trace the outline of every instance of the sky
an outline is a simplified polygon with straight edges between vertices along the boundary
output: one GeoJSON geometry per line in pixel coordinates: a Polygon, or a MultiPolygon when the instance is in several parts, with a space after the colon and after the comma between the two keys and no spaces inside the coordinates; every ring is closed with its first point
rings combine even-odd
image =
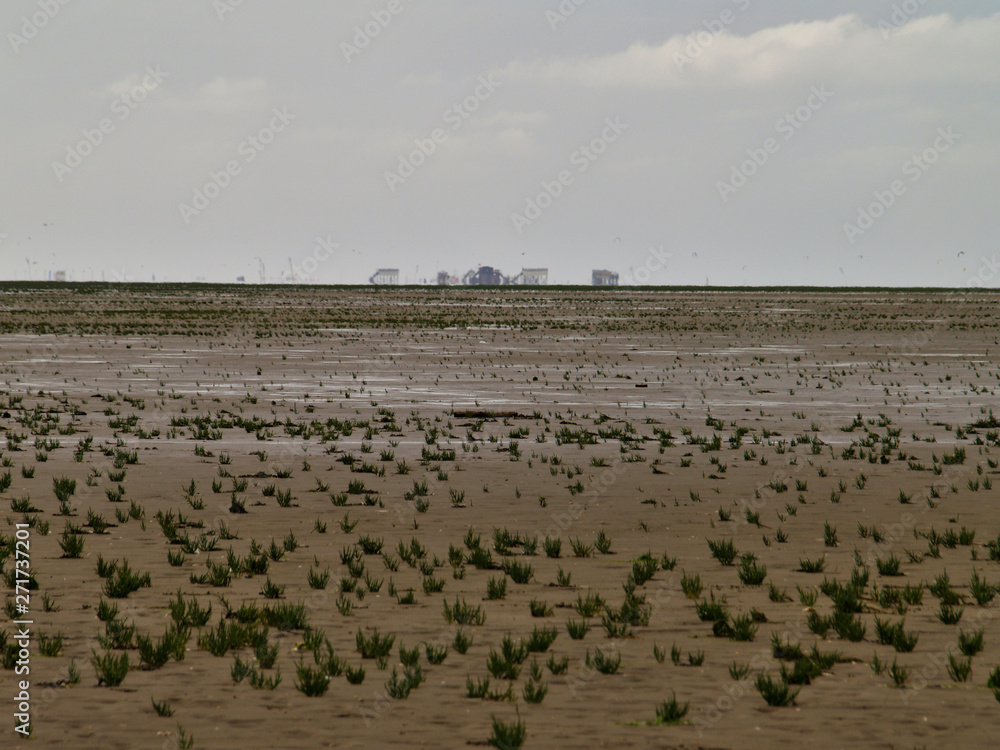
{"type": "Polygon", "coordinates": [[[622,284],[1000,286],[1000,126],[1000,4],[978,0],[603,0],[170,0],[4,0],[0,14],[0,279],[44,279],[62,269],[70,280],[365,283],[378,267],[399,268],[401,282],[413,283],[490,265],[513,277],[524,268],[548,268],[550,283],[589,284],[592,268],[617,271],[622,284]]]}

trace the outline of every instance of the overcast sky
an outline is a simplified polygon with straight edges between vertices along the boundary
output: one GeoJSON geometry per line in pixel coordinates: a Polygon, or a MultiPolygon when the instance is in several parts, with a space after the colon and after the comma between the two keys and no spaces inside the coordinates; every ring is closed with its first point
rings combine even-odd
{"type": "Polygon", "coordinates": [[[379,267],[398,267],[405,282],[492,264],[511,276],[524,267],[548,267],[551,283],[589,283],[592,268],[614,269],[627,281],[662,284],[970,285],[999,286],[1000,184],[1000,11],[983,0],[564,0],[170,0],[4,0],[0,14],[0,150],[0,279],[44,278],[52,269],[66,269],[72,279],[249,281],[297,278],[325,283],[363,283],[379,267]]]}

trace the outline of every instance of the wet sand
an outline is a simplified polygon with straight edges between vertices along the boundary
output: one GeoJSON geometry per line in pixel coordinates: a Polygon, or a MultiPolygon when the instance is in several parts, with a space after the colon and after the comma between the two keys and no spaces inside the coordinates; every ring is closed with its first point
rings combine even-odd
{"type": "MultiPolygon", "coordinates": [[[[201,747],[485,747],[493,717],[526,725],[525,747],[881,747],[992,746],[1000,707],[986,681],[1000,662],[997,598],[979,605],[969,585],[974,573],[1000,585],[997,509],[997,428],[988,426],[998,387],[996,300],[988,294],[596,292],[584,290],[331,290],[56,286],[0,289],[0,447],[12,479],[0,498],[10,527],[29,516],[33,573],[31,682],[34,742],[41,747],[178,747],[178,725],[201,747]],[[91,655],[104,653],[98,556],[150,573],[150,585],[117,600],[120,621],[156,638],[173,622],[168,604],[178,593],[213,609],[208,625],[192,629],[182,660],[144,670],[134,641],[124,650],[132,667],[119,687],[99,686],[91,655]],[[248,603],[302,605],[309,628],[268,626],[267,643],[278,648],[276,689],[256,689],[231,677],[234,658],[254,662],[252,647],[214,656],[198,642],[227,612],[248,603]],[[753,683],[759,673],[780,679],[773,636],[839,657],[800,690],[793,706],[769,707],[753,683]],[[325,695],[310,698],[296,688],[296,664],[317,664],[305,642],[319,630],[344,663],[367,672],[360,685],[334,674],[325,695]],[[809,622],[833,614],[829,582],[847,585],[867,569],[854,618],[866,629],[861,640],[810,631],[809,622]],[[526,657],[515,681],[489,675],[488,656],[506,636],[526,641],[536,626],[559,632],[547,651],[526,657]],[[237,572],[224,587],[191,580],[256,546],[283,548],[290,535],[297,541],[260,576],[237,572]],[[716,636],[695,605],[723,599],[731,618],[755,612],[757,629],[751,642],[716,636]],[[706,541],[729,540],[767,569],[762,586],[740,582],[740,557],[727,566],[714,559],[706,541]],[[401,700],[385,695],[393,670],[403,675],[399,646],[418,647],[423,681],[401,700]],[[473,643],[460,655],[444,611],[459,599],[482,609],[484,624],[461,626],[473,643]],[[355,634],[375,627],[396,637],[386,665],[360,657],[355,634]],[[633,587],[634,618],[617,622],[634,562],[648,552],[658,563],[653,578],[633,587]],[[191,548],[175,567],[183,545],[169,541],[156,517],[172,513],[190,522],[180,533],[215,545],[215,551],[191,548]],[[957,642],[982,628],[985,638],[967,681],[954,680],[947,667],[965,663],[957,642]],[[945,571],[963,614],[957,625],[940,621],[940,588],[928,589],[945,571]],[[566,622],[584,620],[574,606],[592,593],[604,599],[582,640],[571,639],[566,622]],[[361,537],[380,538],[386,555],[358,553],[365,570],[355,579],[342,559],[361,537]],[[918,640],[911,652],[878,642],[877,624],[899,623],[918,640]],[[689,709],[679,724],[656,724],[656,707],[674,694],[689,709]],[[67,523],[81,528],[83,556],[65,559],[59,544],[67,523]],[[893,605],[880,590],[906,586],[923,589],[920,604],[893,605]],[[514,701],[467,697],[467,679],[490,678],[491,691],[514,701]],[[872,668],[873,657],[909,670],[903,688],[872,668]],[[61,515],[53,479],[76,479],[68,515],[61,515]],[[477,569],[466,541],[473,528],[494,567],[477,569]],[[612,675],[587,666],[597,649],[622,660],[612,675]],[[58,656],[40,655],[37,634],[64,636],[58,656]],[[538,546],[495,547],[494,530],[505,530],[538,546]],[[523,585],[501,569],[505,561],[532,568],[523,585]],[[399,558],[415,538],[427,555],[411,565],[399,558]],[[450,648],[442,664],[428,662],[427,643],[450,648]],[[487,598],[488,580],[507,580],[504,599],[487,598]],[[310,587],[309,571],[331,573],[325,590],[310,587]],[[540,704],[524,699],[527,684],[548,688],[540,704]],[[698,575],[703,591],[689,598],[681,583],[698,575]],[[801,571],[803,560],[826,559],[822,573],[801,571]],[[158,717],[151,700],[169,701],[174,716],[158,717]],[[892,554],[900,560],[899,576],[880,573],[892,554]],[[261,594],[267,579],[284,589],[276,600],[261,594]],[[561,540],[559,558],[546,555],[545,538],[561,540]],[[607,555],[592,547],[601,532],[611,541],[607,555]],[[72,661],[81,671],[78,684],[64,684],[72,661]],[[547,616],[533,617],[530,602],[548,603],[547,616]],[[88,512],[112,524],[95,534],[88,512]],[[734,680],[733,664],[750,666],[748,676],[734,680]],[[115,468],[115,449],[136,455],[115,468]],[[573,541],[589,547],[589,557],[574,556],[573,541]],[[943,463],[962,448],[965,461],[943,463]],[[237,538],[220,539],[220,522],[237,538]]],[[[0,694],[13,696],[15,673],[2,669],[0,694]]]]}

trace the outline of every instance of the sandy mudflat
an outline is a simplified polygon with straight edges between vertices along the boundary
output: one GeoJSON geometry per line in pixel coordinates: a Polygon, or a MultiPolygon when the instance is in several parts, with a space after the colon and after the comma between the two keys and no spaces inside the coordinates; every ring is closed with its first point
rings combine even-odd
{"type": "MultiPolygon", "coordinates": [[[[176,748],[180,725],[196,747],[486,747],[493,717],[526,725],[525,748],[993,747],[1000,724],[1000,703],[987,683],[1000,661],[1000,626],[988,586],[1000,583],[998,432],[989,411],[1000,413],[996,298],[986,294],[616,292],[572,290],[337,290],[35,285],[0,288],[0,448],[11,483],[0,495],[5,541],[26,515],[31,521],[34,638],[31,659],[34,747],[176,748]],[[273,691],[232,680],[235,662],[256,663],[252,646],[212,655],[202,639],[223,620],[233,625],[242,613],[278,652],[275,665],[256,674],[281,681],[273,691]],[[787,707],[769,707],[753,683],[760,673],[781,681],[772,635],[830,657],[787,707]],[[177,592],[213,610],[205,627],[192,627],[182,659],[146,669],[134,639],[164,636],[177,592]],[[335,673],[324,696],[308,697],[297,689],[296,665],[316,667],[313,639],[365,677],[358,685],[335,673]],[[506,637],[525,645],[535,628],[558,633],[546,650],[523,658],[516,680],[490,675],[489,655],[506,637]],[[149,584],[118,600],[102,595],[98,558],[149,574],[149,584]],[[122,645],[132,667],[119,687],[100,686],[90,657],[122,645]],[[420,681],[405,698],[387,698],[386,682],[405,679],[399,646],[419,649],[420,681]],[[386,664],[361,657],[355,635],[375,629],[396,637],[386,664]],[[103,597],[135,635],[112,645],[97,611],[103,597]],[[656,724],[656,707],[673,695],[690,707],[679,724],[656,724]],[[460,600],[481,611],[482,625],[447,623],[444,610],[460,600]],[[85,541],[81,558],[65,558],[59,543],[71,523],[85,541]],[[761,586],[740,582],[740,554],[767,570],[761,586]],[[707,543],[731,539],[739,555],[728,567],[714,559],[707,543]],[[228,570],[227,551],[267,567],[264,574],[228,570]],[[696,605],[715,600],[726,610],[722,625],[700,619],[696,605]],[[645,553],[656,563],[652,578],[624,588],[645,553]],[[903,688],[871,667],[874,658],[908,672],[903,688]],[[77,482],[63,516],[53,480],[64,476],[77,482]],[[878,641],[900,621],[913,650],[878,641]],[[491,699],[467,697],[469,679],[490,678],[491,699]],[[38,633],[64,638],[57,656],[40,655],[38,633]],[[752,641],[729,637],[741,616],[756,619],[752,641]],[[597,652],[622,661],[613,674],[590,667],[597,652]],[[594,594],[605,603],[584,619],[576,605],[594,594]],[[294,623],[272,614],[279,605],[301,605],[294,623]],[[951,598],[959,623],[942,623],[941,602],[951,598]],[[449,648],[442,663],[429,663],[425,644],[449,648]],[[487,598],[489,580],[506,580],[504,598],[487,598]],[[588,620],[583,638],[571,638],[566,624],[588,620]],[[473,641],[463,655],[453,645],[459,629],[473,641]],[[173,717],[158,717],[152,700],[169,702],[173,717]],[[223,586],[193,581],[215,569],[223,586]],[[523,696],[541,685],[548,690],[539,704],[523,696]],[[78,684],[64,684],[72,661],[80,670],[78,684]],[[802,562],[822,560],[823,572],[804,572],[802,562]],[[601,532],[611,543],[607,554],[593,548],[601,532]],[[733,679],[732,665],[749,667],[748,677],[733,679]],[[974,571],[989,584],[970,589],[974,571]],[[263,595],[268,579],[281,596],[263,595]],[[495,544],[505,528],[512,543],[495,544]]],[[[2,669],[4,747],[12,745],[14,671],[2,669]]]]}

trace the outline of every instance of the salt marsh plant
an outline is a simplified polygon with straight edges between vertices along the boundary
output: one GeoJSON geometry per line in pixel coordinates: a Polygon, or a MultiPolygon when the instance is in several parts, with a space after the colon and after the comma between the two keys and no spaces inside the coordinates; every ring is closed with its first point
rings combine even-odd
{"type": "Polygon", "coordinates": [[[621,663],[621,654],[613,649],[608,653],[597,647],[592,658],[589,649],[585,657],[587,665],[592,667],[602,674],[608,675],[616,673],[620,667],[621,663]]]}
{"type": "Polygon", "coordinates": [[[330,579],[330,572],[328,568],[321,572],[317,571],[311,566],[306,577],[310,588],[321,590],[326,589],[330,579]]]}
{"type": "Polygon", "coordinates": [[[630,577],[635,586],[642,586],[653,578],[659,566],[657,559],[653,557],[651,553],[646,553],[633,562],[632,569],[630,577]]]}
{"type": "Polygon", "coordinates": [[[814,560],[811,560],[807,558],[800,558],[799,563],[799,569],[801,572],[812,573],[819,573],[823,571],[825,567],[825,557],[814,560]]]}
{"type": "Polygon", "coordinates": [[[306,665],[304,661],[300,660],[296,666],[296,689],[305,695],[311,697],[320,697],[326,693],[330,684],[330,676],[322,669],[306,665]]]}
{"type": "Polygon", "coordinates": [[[893,646],[897,652],[911,652],[915,647],[919,637],[917,633],[906,633],[904,628],[905,620],[894,623],[882,620],[875,616],[875,635],[879,643],[893,646]]]}
{"type": "Polygon", "coordinates": [[[751,553],[747,553],[742,556],[740,565],[738,571],[738,576],[743,584],[753,586],[758,586],[762,584],[767,575],[767,570],[766,566],[757,564],[755,556],[751,553]]]}
{"type": "Polygon", "coordinates": [[[839,541],[838,541],[836,528],[831,526],[828,522],[824,522],[824,543],[826,547],[834,547],[838,546],[839,541]]]}
{"type": "Polygon", "coordinates": [[[972,578],[969,587],[969,591],[979,606],[984,606],[990,603],[1000,590],[1000,587],[988,583],[985,579],[980,577],[977,570],[973,570],[972,578]]]}
{"type": "Polygon", "coordinates": [[[554,609],[545,602],[532,599],[529,605],[532,617],[538,617],[538,618],[551,616],[554,609]]]}
{"type": "Polygon", "coordinates": [[[267,626],[249,625],[238,622],[228,622],[221,618],[216,628],[202,632],[198,637],[198,647],[218,657],[224,656],[231,650],[254,646],[267,642],[267,626]]]}
{"type": "Polygon", "coordinates": [[[126,559],[120,564],[115,566],[114,571],[106,578],[102,589],[105,596],[112,598],[124,598],[141,588],[151,586],[150,573],[137,573],[131,570],[126,559]]]}
{"type": "Polygon", "coordinates": [[[742,642],[753,641],[759,626],[754,620],[752,614],[742,614],[737,616],[717,621],[713,624],[713,633],[717,636],[723,636],[735,641],[742,642]]]}
{"type": "Polygon", "coordinates": [[[410,667],[416,665],[419,660],[420,651],[418,646],[408,649],[400,642],[399,649],[399,662],[405,667],[410,667]]]}
{"type": "Polygon", "coordinates": [[[492,600],[497,600],[504,599],[506,595],[506,578],[501,576],[489,578],[487,582],[487,599],[492,600]]]}
{"type": "Polygon", "coordinates": [[[579,593],[574,608],[581,617],[586,618],[592,617],[599,613],[605,607],[605,603],[601,596],[595,592],[587,594],[585,598],[579,593]]]}
{"type": "Polygon", "coordinates": [[[389,655],[395,639],[394,634],[381,635],[376,627],[374,628],[370,635],[365,635],[363,631],[359,629],[356,636],[356,643],[357,649],[364,659],[375,659],[380,657],[389,655]]]}
{"type": "Polygon", "coordinates": [[[683,705],[680,705],[676,698],[676,694],[672,693],[671,699],[661,702],[656,708],[656,724],[667,725],[672,725],[681,723],[688,712],[689,708],[689,701],[683,705]]]}
{"type": "Polygon", "coordinates": [[[38,650],[41,655],[47,657],[53,657],[58,656],[62,649],[63,643],[63,636],[60,632],[53,636],[47,635],[39,631],[38,642],[38,650]]]}
{"type": "Polygon", "coordinates": [[[279,648],[277,644],[270,646],[265,639],[257,643],[255,647],[254,652],[257,662],[261,669],[271,669],[275,664],[278,654],[279,648]]]}
{"type": "Polygon", "coordinates": [[[900,568],[901,560],[894,555],[894,553],[890,553],[889,557],[885,559],[876,558],[876,566],[880,575],[885,576],[901,576],[900,568]]]}
{"type": "Polygon", "coordinates": [[[571,618],[566,623],[568,633],[573,640],[580,640],[585,637],[590,628],[589,623],[585,620],[575,620],[571,618]]]}
{"type": "Polygon", "coordinates": [[[499,650],[491,647],[487,660],[487,668],[494,677],[498,679],[517,680],[520,674],[522,663],[527,659],[528,653],[527,647],[521,641],[515,642],[509,636],[505,636],[501,642],[499,650]]]}
{"type": "Polygon", "coordinates": [[[603,530],[600,530],[593,546],[602,554],[611,554],[611,540],[603,530]]]}
{"type": "Polygon", "coordinates": [[[561,538],[550,538],[547,535],[543,543],[543,548],[548,558],[557,558],[560,556],[561,546],[561,538]]]}
{"type": "Polygon", "coordinates": [[[711,598],[701,601],[696,604],[696,613],[700,620],[704,622],[713,622],[722,621],[726,619],[728,615],[725,598],[720,601],[716,601],[712,593],[711,598]]]}
{"type": "Polygon", "coordinates": [[[590,544],[583,542],[578,538],[570,540],[572,550],[575,557],[582,558],[590,558],[593,552],[593,548],[590,544]]]}
{"type": "MultiPolygon", "coordinates": [[[[76,488],[76,480],[65,477],[53,477],[53,488],[56,498],[62,503],[68,503],[71,497],[75,494],[76,488]]],[[[9,477],[9,472],[6,473],[9,477]]]]}
{"type": "Polygon", "coordinates": [[[527,584],[534,575],[533,567],[529,564],[523,564],[513,560],[505,560],[502,568],[515,584],[527,584]]]}
{"type": "Polygon", "coordinates": [[[474,681],[471,676],[467,676],[466,687],[466,694],[468,698],[479,699],[486,698],[489,692],[490,680],[488,676],[474,681]]]}
{"type": "Polygon", "coordinates": [[[786,638],[783,642],[777,633],[772,633],[771,646],[772,656],[777,659],[785,661],[796,661],[805,657],[799,644],[794,644],[786,638]]]}
{"type": "Polygon", "coordinates": [[[62,557],[72,559],[80,558],[84,548],[84,537],[77,533],[73,533],[69,525],[67,525],[59,542],[60,547],[63,552],[62,557]]]}
{"type": "Polygon", "coordinates": [[[682,574],[681,585],[682,591],[687,598],[692,599],[696,599],[701,593],[703,586],[699,575],[689,576],[685,573],[682,574]]]}
{"type": "Polygon", "coordinates": [[[132,648],[135,635],[135,625],[113,617],[105,622],[105,634],[98,636],[98,641],[105,650],[124,650],[132,648]]]}
{"type": "Polygon", "coordinates": [[[463,656],[472,645],[473,639],[463,630],[460,627],[456,632],[453,640],[452,645],[456,652],[463,656]]]}
{"type": "Polygon", "coordinates": [[[268,576],[260,592],[263,597],[270,599],[277,599],[283,597],[285,586],[276,584],[268,576]]]}
{"type": "Polygon", "coordinates": [[[149,636],[136,636],[136,643],[140,657],[140,664],[143,669],[151,670],[161,668],[171,657],[180,662],[184,657],[187,643],[190,637],[190,630],[185,626],[179,626],[175,623],[166,629],[162,638],[155,640],[149,636]]]}
{"type": "Polygon", "coordinates": [[[749,675],[751,670],[750,664],[745,664],[741,665],[734,661],[729,667],[729,674],[733,680],[741,681],[746,679],[749,675]]]}
{"type": "Polygon", "coordinates": [[[657,644],[654,643],[653,648],[653,652],[655,661],[659,664],[664,663],[666,657],[666,653],[664,649],[660,648],[657,644]]]}
{"type": "Polygon", "coordinates": [[[448,646],[435,646],[431,644],[425,644],[425,655],[429,664],[436,665],[443,663],[449,652],[448,646]]]}
{"type": "Polygon", "coordinates": [[[116,619],[119,613],[119,608],[117,604],[112,604],[101,598],[99,601],[96,613],[99,619],[103,622],[110,621],[116,619]]]}
{"type": "Polygon", "coordinates": [[[358,537],[358,545],[363,553],[367,555],[378,555],[382,553],[382,549],[383,541],[382,537],[373,537],[365,535],[365,536],[358,537]]]}
{"type": "Polygon", "coordinates": [[[506,723],[493,716],[492,721],[492,728],[488,743],[499,750],[517,750],[523,745],[527,735],[526,727],[519,717],[516,722],[506,723]]]}
{"type": "Polygon", "coordinates": [[[568,656],[564,656],[558,659],[557,660],[554,654],[550,654],[548,661],[546,662],[546,666],[553,675],[565,674],[568,670],[569,660],[568,656]]]}
{"type": "Polygon", "coordinates": [[[993,668],[987,680],[986,686],[995,691],[1000,690],[1000,666],[998,666],[993,668]]]}
{"type": "Polygon", "coordinates": [[[91,661],[97,675],[99,685],[103,684],[109,687],[116,687],[123,682],[129,671],[129,663],[128,656],[125,652],[118,655],[108,651],[101,655],[94,652],[91,661]]]}
{"type": "Polygon", "coordinates": [[[238,684],[248,677],[254,668],[251,662],[244,662],[238,654],[234,658],[234,662],[231,667],[231,678],[234,683],[238,684]]]}
{"type": "Polygon", "coordinates": [[[848,611],[835,611],[831,616],[830,622],[832,627],[839,637],[854,642],[862,641],[866,632],[866,627],[863,621],[848,611]]]}
{"type": "Polygon", "coordinates": [[[155,698],[151,698],[152,705],[157,715],[161,717],[168,717],[173,716],[174,710],[166,700],[157,702],[155,698]]]}
{"type": "Polygon", "coordinates": [[[27,496],[18,499],[11,499],[10,506],[13,513],[36,513],[40,512],[40,509],[33,506],[29,497],[27,496]]]}
{"type": "Polygon", "coordinates": [[[964,608],[960,607],[953,607],[941,602],[939,610],[937,614],[938,619],[943,623],[949,625],[957,624],[961,619],[964,613],[964,608]]]}
{"type": "Polygon", "coordinates": [[[959,632],[958,643],[959,649],[963,655],[970,657],[974,656],[982,651],[984,646],[984,631],[982,628],[978,630],[968,634],[963,631],[959,632]]]}
{"type": "Polygon", "coordinates": [[[544,699],[548,690],[548,686],[530,679],[522,690],[522,695],[526,703],[533,704],[540,704],[544,699]]]}
{"type": "Polygon", "coordinates": [[[789,684],[781,679],[773,680],[769,675],[761,674],[755,679],[755,687],[761,696],[769,706],[781,707],[793,705],[801,688],[792,690],[789,684]]]}
{"type": "Polygon", "coordinates": [[[949,653],[947,671],[953,682],[966,682],[971,678],[972,667],[971,656],[964,659],[959,659],[949,653]]]}
{"type": "Polygon", "coordinates": [[[712,556],[724,566],[731,566],[739,552],[735,546],[734,542],[731,538],[716,541],[706,540],[708,544],[712,556]]]}
{"type": "Polygon", "coordinates": [[[484,624],[486,617],[480,606],[474,606],[467,604],[465,600],[456,598],[454,605],[449,605],[447,599],[444,600],[444,616],[446,621],[450,624],[455,623],[461,625],[472,625],[479,626],[484,624]]]}
{"type": "Polygon", "coordinates": [[[777,587],[771,582],[768,587],[769,589],[769,600],[773,602],[780,603],[787,602],[792,600],[785,590],[777,587]]]}
{"type": "Polygon", "coordinates": [[[536,625],[531,634],[525,642],[525,647],[529,653],[541,653],[546,652],[558,635],[558,631],[554,628],[545,628],[539,629],[536,625]]]}

